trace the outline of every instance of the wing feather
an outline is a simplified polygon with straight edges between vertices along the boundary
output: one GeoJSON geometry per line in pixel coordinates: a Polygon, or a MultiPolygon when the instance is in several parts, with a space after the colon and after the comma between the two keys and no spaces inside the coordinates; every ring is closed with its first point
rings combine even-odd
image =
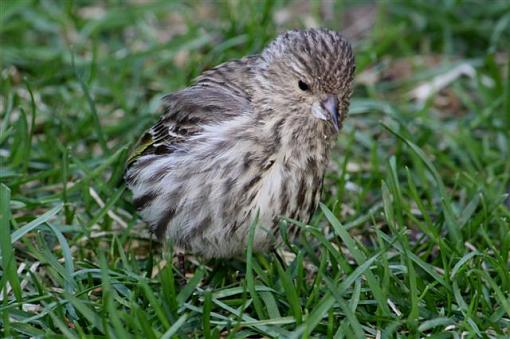
{"type": "Polygon", "coordinates": [[[128,160],[128,168],[143,156],[153,154],[170,154],[183,144],[192,136],[201,132],[204,125],[218,123],[232,118],[240,114],[249,114],[251,110],[251,92],[250,79],[252,72],[252,66],[258,56],[251,56],[238,60],[230,61],[205,72],[197,78],[193,86],[177,92],[166,95],[163,99],[164,113],[157,123],[148,130],[139,140],[133,150],[128,160]]]}

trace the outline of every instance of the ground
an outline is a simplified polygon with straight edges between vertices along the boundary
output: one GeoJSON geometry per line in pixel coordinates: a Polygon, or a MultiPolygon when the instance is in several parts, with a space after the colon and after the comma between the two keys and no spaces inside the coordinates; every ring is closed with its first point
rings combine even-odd
{"type": "Polygon", "coordinates": [[[36,336],[96,337],[236,337],[503,337],[510,336],[510,96],[510,1],[381,1],[376,3],[351,1],[219,1],[215,2],[3,0],[0,4],[0,166],[0,244],[1,254],[0,337],[36,336]],[[150,241],[150,234],[132,206],[121,177],[130,146],[158,117],[161,96],[187,85],[200,72],[226,60],[259,52],[277,33],[290,28],[324,26],[342,31],[352,42],[357,56],[356,86],[349,117],[335,147],[320,208],[309,225],[301,225],[302,233],[297,243],[282,245],[277,254],[257,255],[250,253],[238,260],[204,262],[198,258],[186,257],[184,275],[169,249],[150,241]]]}

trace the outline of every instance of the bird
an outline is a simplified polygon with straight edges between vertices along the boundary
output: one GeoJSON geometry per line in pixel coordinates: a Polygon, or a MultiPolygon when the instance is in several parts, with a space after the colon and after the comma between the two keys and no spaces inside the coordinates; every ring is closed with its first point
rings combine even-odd
{"type": "MultiPolygon", "coordinates": [[[[281,241],[280,222],[283,217],[308,223],[319,203],[326,169],[330,154],[348,111],[355,68],[355,62],[351,45],[341,33],[324,28],[302,30],[296,29],[281,33],[259,53],[223,63],[218,66],[205,71],[194,80],[191,86],[162,97],[162,114],[158,122],[142,135],[128,161],[124,179],[133,196],[133,204],[157,239],[169,242],[188,253],[208,259],[239,257],[246,253],[248,245],[252,245],[255,252],[271,251],[281,241]],[[251,227],[255,227],[252,240],[248,240],[251,227]]],[[[298,233],[296,225],[292,224],[286,229],[291,239],[298,233]]]]}

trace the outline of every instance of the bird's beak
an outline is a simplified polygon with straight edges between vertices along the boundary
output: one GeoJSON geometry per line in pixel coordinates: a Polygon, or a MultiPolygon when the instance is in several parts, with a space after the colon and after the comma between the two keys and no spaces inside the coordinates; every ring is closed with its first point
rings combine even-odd
{"type": "Polygon", "coordinates": [[[332,95],[328,95],[321,103],[321,105],[326,112],[328,112],[330,118],[336,131],[338,132],[339,130],[339,114],[340,116],[338,109],[338,100],[336,96],[332,95]]]}

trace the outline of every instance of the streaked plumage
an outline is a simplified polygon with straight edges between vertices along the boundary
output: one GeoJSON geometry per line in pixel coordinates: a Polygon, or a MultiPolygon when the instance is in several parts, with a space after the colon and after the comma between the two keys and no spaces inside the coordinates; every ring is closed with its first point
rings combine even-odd
{"type": "Polygon", "coordinates": [[[307,222],[318,204],[329,152],[335,141],[338,129],[347,113],[355,62],[350,46],[339,33],[321,29],[304,31],[290,31],[279,36],[261,54],[225,63],[203,73],[192,86],[164,97],[165,114],[141,139],[135,155],[130,161],[126,175],[126,181],[134,196],[134,204],[158,237],[170,238],[177,245],[193,253],[206,257],[230,257],[244,253],[250,224],[259,212],[259,224],[255,236],[254,248],[260,251],[273,247],[279,218],[285,216],[307,222]]]}

